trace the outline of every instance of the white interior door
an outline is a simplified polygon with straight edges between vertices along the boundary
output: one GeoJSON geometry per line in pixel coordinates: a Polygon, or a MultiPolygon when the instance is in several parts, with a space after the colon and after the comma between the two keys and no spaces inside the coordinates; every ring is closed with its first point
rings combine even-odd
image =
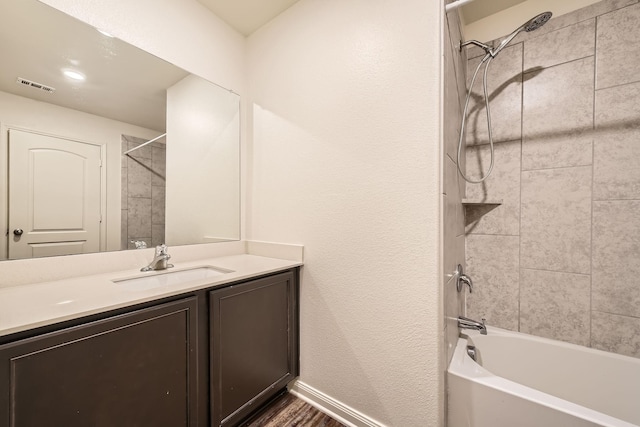
{"type": "Polygon", "coordinates": [[[101,148],[97,145],[83,143],[60,138],[11,129],[9,133],[9,235],[8,254],[10,259],[97,252],[100,248],[101,194],[101,148]]]}

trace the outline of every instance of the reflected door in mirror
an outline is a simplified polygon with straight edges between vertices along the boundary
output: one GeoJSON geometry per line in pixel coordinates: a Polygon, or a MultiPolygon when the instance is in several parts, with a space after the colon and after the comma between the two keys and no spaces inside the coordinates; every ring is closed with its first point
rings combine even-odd
{"type": "Polygon", "coordinates": [[[101,193],[101,146],[11,129],[9,133],[9,233],[8,253],[10,259],[95,252],[100,251],[101,193]]]}

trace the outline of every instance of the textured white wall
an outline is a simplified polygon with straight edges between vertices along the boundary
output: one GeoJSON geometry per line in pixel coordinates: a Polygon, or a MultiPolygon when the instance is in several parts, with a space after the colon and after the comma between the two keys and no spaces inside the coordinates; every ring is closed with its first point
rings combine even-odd
{"type": "Polygon", "coordinates": [[[439,195],[441,2],[406,0],[400,6],[396,0],[302,0],[248,38],[248,86],[252,131],[249,153],[250,182],[247,233],[251,239],[305,244],[301,308],[301,381],[385,425],[409,427],[438,426],[442,421],[442,316],[439,280],[439,195]]]}
{"type": "Polygon", "coordinates": [[[240,181],[239,130],[239,96],[191,74],[167,90],[167,176],[180,179],[168,179],[166,183],[166,241],[168,245],[179,245],[205,241],[205,236],[223,239],[238,240],[240,227],[240,204],[239,185],[240,181]]]}
{"type": "MultiPolygon", "coordinates": [[[[253,149],[247,153],[249,177],[247,234],[254,239],[305,244],[302,296],[302,381],[387,425],[409,427],[437,426],[442,424],[442,307],[439,282],[439,230],[440,65],[442,1],[404,0],[400,8],[396,0],[302,0],[249,39],[248,70],[254,104],[248,106],[253,149]]],[[[43,0],[50,4],[198,75],[244,94],[244,40],[194,0],[43,0]]]]}

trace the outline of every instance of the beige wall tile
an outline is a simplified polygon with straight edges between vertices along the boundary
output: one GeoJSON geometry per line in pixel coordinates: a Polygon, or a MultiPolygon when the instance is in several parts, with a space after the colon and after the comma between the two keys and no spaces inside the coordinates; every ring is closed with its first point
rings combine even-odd
{"type": "MultiPolygon", "coordinates": [[[[566,15],[555,17],[540,30],[520,34],[513,42],[524,43],[523,57],[524,69],[534,70],[523,74],[521,170],[520,236],[487,235],[473,233],[501,233],[497,210],[484,209],[483,226],[467,235],[467,271],[477,284],[475,294],[465,293],[469,317],[487,317],[490,324],[557,339],[594,346],[605,350],[640,357],[640,286],[636,279],[640,274],[640,193],[640,61],[640,2],[636,0],[605,0],[566,15]],[[597,36],[597,58],[592,56],[594,47],[594,17],[597,36]],[[508,276],[514,267],[520,272],[516,278],[508,276]]],[[[499,186],[508,186],[504,178],[499,184],[489,181],[485,187],[467,186],[467,198],[478,198],[501,191],[499,186]]],[[[477,150],[486,167],[483,148],[470,148],[470,169],[477,166],[477,150]]],[[[499,100],[519,112],[520,94],[512,94],[512,98],[499,100]]],[[[484,55],[476,48],[467,50],[469,57],[484,55]]],[[[469,61],[469,69],[480,61],[479,57],[469,61]]],[[[476,114],[477,126],[485,119],[476,114]]],[[[499,85],[511,78],[505,75],[499,85]]],[[[498,122],[498,112],[491,119],[498,122]]]]}
{"type": "Polygon", "coordinates": [[[598,131],[614,131],[629,127],[636,127],[640,126],[640,109],[637,102],[640,98],[640,82],[637,82],[595,91],[595,126],[598,131]]]}
{"type": "MultiPolygon", "coordinates": [[[[590,57],[544,69],[539,72],[529,73],[525,76],[523,106],[523,146],[535,140],[564,140],[570,137],[593,129],[593,102],[594,98],[593,75],[593,58],[590,57]]],[[[546,156],[552,158],[555,154],[552,146],[546,156]]]]}
{"type": "Polygon", "coordinates": [[[612,201],[594,202],[593,223],[593,268],[592,303],[595,310],[624,315],[640,317],[640,257],[640,223],[639,219],[640,205],[640,200],[624,200],[620,201],[612,201]]]}
{"type": "Polygon", "coordinates": [[[603,0],[575,11],[571,13],[555,17],[544,28],[549,27],[548,31],[552,31],[562,27],[576,24],[583,21],[591,19],[638,2],[638,0],[603,0]]]}
{"type": "Polygon", "coordinates": [[[162,224],[153,224],[152,226],[152,230],[151,245],[153,246],[157,246],[166,243],[165,236],[165,226],[162,224]]]}
{"type": "Polygon", "coordinates": [[[598,135],[594,144],[594,200],[625,199],[640,199],[640,127],[623,129],[603,133],[598,135]]]}
{"type": "Polygon", "coordinates": [[[522,269],[520,279],[520,331],[531,334],[581,345],[590,345],[590,276],[586,275],[526,269],[522,269]]]}
{"type": "Polygon", "coordinates": [[[566,135],[550,135],[537,138],[528,139],[523,145],[522,150],[522,170],[530,170],[591,165],[593,161],[593,134],[588,132],[566,135]]]}
{"type": "Polygon", "coordinates": [[[151,159],[141,158],[134,159],[129,157],[128,162],[128,197],[142,197],[151,198],[151,183],[152,179],[151,166],[151,159]]]}
{"type": "MultiPolygon", "coordinates": [[[[453,277],[445,282],[444,291],[445,302],[444,306],[445,314],[445,323],[444,321],[445,334],[448,342],[455,346],[458,334],[457,320],[458,316],[462,314],[463,304],[463,294],[456,291],[456,277],[453,277]]],[[[448,357],[447,362],[449,362],[452,353],[448,353],[448,357]]]]}
{"type": "Polygon", "coordinates": [[[452,55],[455,75],[455,79],[458,91],[460,109],[463,106],[466,94],[466,73],[467,59],[468,59],[466,50],[461,51],[459,47],[462,36],[461,24],[457,14],[446,14],[449,31],[447,35],[449,40],[449,45],[445,44],[445,46],[451,46],[452,55]]]}
{"type": "Polygon", "coordinates": [[[442,279],[444,306],[444,338],[445,344],[442,348],[443,357],[446,357],[447,365],[453,355],[458,336],[457,317],[464,311],[464,296],[456,291],[455,286],[456,279],[455,272],[457,264],[464,264],[464,214],[461,202],[464,191],[464,186],[458,173],[456,163],[457,149],[461,120],[461,104],[466,92],[464,70],[466,66],[466,53],[460,53],[458,47],[461,36],[459,19],[456,14],[448,14],[445,32],[445,83],[444,129],[443,174],[444,233],[443,240],[443,275],[442,279]]]}
{"type": "Polygon", "coordinates": [[[461,113],[458,90],[456,82],[454,78],[455,73],[452,56],[452,52],[445,50],[445,67],[444,92],[444,130],[445,153],[454,161],[457,159],[457,149],[460,131],[461,121],[461,113]]]}
{"type": "Polygon", "coordinates": [[[458,293],[456,289],[456,275],[451,277],[445,278],[444,285],[444,311],[445,317],[449,318],[456,318],[459,314],[459,300],[458,293]]]}
{"type": "Polygon", "coordinates": [[[518,330],[519,269],[518,261],[519,253],[519,238],[514,236],[468,235],[466,241],[466,253],[467,261],[466,272],[474,281],[474,292],[466,295],[467,315],[477,320],[484,318],[488,319],[486,324],[512,330],[518,330]]]}
{"type": "Polygon", "coordinates": [[[450,319],[445,330],[445,334],[446,340],[444,348],[445,353],[442,357],[446,357],[446,366],[448,367],[453,357],[455,350],[456,345],[459,337],[459,332],[457,326],[453,326],[454,321],[450,319]]]}
{"type": "Polygon", "coordinates": [[[127,249],[128,247],[128,210],[124,209],[122,210],[121,211],[121,232],[120,236],[121,238],[120,245],[120,249],[127,249]]]}
{"type": "MultiPolygon", "coordinates": [[[[494,168],[492,174],[482,184],[466,184],[466,198],[476,200],[502,200],[502,204],[491,210],[480,209],[482,215],[475,216],[468,210],[466,233],[519,235],[520,201],[520,178],[521,146],[520,141],[515,141],[494,144],[494,168]]],[[[467,147],[466,174],[474,179],[479,179],[482,169],[482,175],[486,175],[490,162],[490,150],[488,145],[467,147]]]]}
{"type": "Polygon", "coordinates": [[[598,200],[619,199],[640,199],[640,132],[640,109],[637,104],[640,97],[640,83],[633,83],[596,91],[596,107],[595,111],[596,129],[596,141],[594,147],[594,198],[598,200]]]}
{"type": "Polygon", "coordinates": [[[463,308],[461,302],[463,299],[460,294],[456,291],[456,278],[451,278],[445,285],[445,294],[449,296],[445,300],[445,313],[444,332],[446,344],[446,364],[449,365],[458,340],[459,332],[457,321],[458,316],[462,314],[463,308]]]}
{"type": "Polygon", "coordinates": [[[452,197],[445,195],[443,196],[444,206],[443,249],[443,272],[444,280],[453,275],[457,264],[455,242],[456,237],[455,234],[455,217],[455,202],[452,197]]]}
{"type": "Polygon", "coordinates": [[[150,220],[152,224],[158,224],[165,225],[165,187],[152,186],[152,207],[150,220]]]}
{"type": "MultiPolygon", "coordinates": [[[[517,140],[521,138],[521,104],[522,82],[522,44],[517,44],[501,51],[499,55],[490,63],[488,74],[488,90],[489,94],[493,136],[494,142],[517,140]]],[[[467,116],[466,139],[467,144],[480,144],[488,142],[488,132],[483,88],[482,84],[484,65],[479,72],[474,85],[467,116]]],[[[470,84],[474,71],[482,58],[476,58],[468,61],[467,74],[467,87],[470,84]]]]}
{"type": "Polygon", "coordinates": [[[596,88],[599,89],[639,81],[640,77],[638,70],[640,66],[640,37],[638,37],[638,22],[640,22],[640,3],[597,17],[597,63],[596,88]]]}
{"type": "Polygon", "coordinates": [[[606,351],[640,358],[640,318],[634,317],[629,317],[594,311],[592,314],[592,347],[606,351]]]}
{"type": "Polygon", "coordinates": [[[595,51],[595,19],[591,19],[543,35],[524,42],[524,68],[525,72],[535,67],[547,67],[594,55],[595,51]]]}
{"type": "Polygon", "coordinates": [[[163,147],[158,147],[154,146],[152,149],[152,160],[151,167],[152,179],[151,184],[155,186],[165,186],[166,180],[166,149],[163,147]]]}
{"type": "Polygon", "coordinates": [[[586,167],[569,168],[529,171],[522,172],[521,241],[521,268],[540,269],[590,274],[591,251],[591,167],[586,167]]]}
{"type": "MultiPolygon", "coordinates": [[[[121,209],[127,209],[128,189],[128,168],[124,167],[121,167],[121,209]]],[[[125,160],[124,164],[128,163],[125,160]]]]}
{"type": "Polygon", "coordinates": [[[451,159],[445,156],[444,164],[444,180],[445,194],[443,199],[444,205],[443,231],[444,251],[444,276],[451,275],[456,269],[457,263],[464,263],[464,256],[460,257],[457,242],[458,236],[463,235],[463,230],[464,214],[461,202],[461,197],[458,188],[458,174],[456,166],[451,159]]]}
{"type": "MultiPolygon", "coordinates": [[[[152,159],[152,150],[151,145],[147,145],[140,148],[128,154],[130,157],[138,159],[152,159]]],[[[130,136],[124,136],[128,143],[128,150],[132,149],[146,142],[146,139],[130,136]]]]}
{"type": "Polygon", "coordinates": [[[150,217],[151,218],[151,198],[129,198],[128,221],[128,234],[130,238],[145,236],[152,236],[150,217]]]}

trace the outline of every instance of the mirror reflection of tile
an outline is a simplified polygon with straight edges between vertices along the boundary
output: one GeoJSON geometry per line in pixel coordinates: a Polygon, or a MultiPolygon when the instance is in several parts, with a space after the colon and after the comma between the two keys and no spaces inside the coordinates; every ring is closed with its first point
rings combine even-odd
{"type": "MultiPolygon", "coordinates": [[[[148,247],[160,245],[165,242],[165,192],[166,170],[166,146],[161,141],[157,141],[132,152],[122,158],[122,181],[121,190],[122,194],[121,249],[135,249],[134,241],[145,241],[148,247]]],[[[146,142],[144,138],[122,135],[122,150],[129,150],[146,142]]]]}

